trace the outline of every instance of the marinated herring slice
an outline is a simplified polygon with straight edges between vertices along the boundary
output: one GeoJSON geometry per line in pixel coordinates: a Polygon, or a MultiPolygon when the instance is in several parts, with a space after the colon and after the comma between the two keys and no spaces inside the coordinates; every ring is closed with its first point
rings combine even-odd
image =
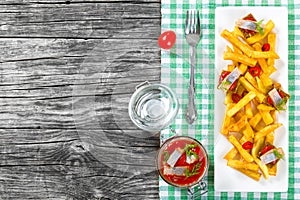
{"type": "Polygon", "coordinates": [[[167,161],[167,164],[171,166],[172,168],[174,167],[176,163],[184,152],[184,150],[179,148],[176,148],[172,153],[167,161]]]}
{"type": "Polygon", "coordinates": [[[185,176],[185,173],[188,168],[188,166],[182,166],[171,168],[173,167],[164,166],[164,174],[167,175],[185,176]]]}

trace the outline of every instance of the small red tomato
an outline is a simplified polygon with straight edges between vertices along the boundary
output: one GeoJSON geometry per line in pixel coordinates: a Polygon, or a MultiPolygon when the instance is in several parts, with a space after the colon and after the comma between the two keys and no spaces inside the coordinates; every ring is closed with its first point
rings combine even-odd
{"type": "Polygon", "coordinates": [[[232,101],[235,103],[238,103],[242,98],[239,94],[235,93],[233,93],[231,97],[232,97],[232,101]]]}
{"type": "Polygon", "coordinates": [[[262,51],[269,51],[270,49],[270,44],[269,43],[265,43],[262,47],[262,51]]]}
{"type": "Polygon", "coordinates": [[[176,35],[174,31],[169,30],[169,31],[164,32],[159,36],[158,41],[158,45],[163,49],[167,49],[165,50],[171,49],[174,45],[176,41],[176,35]]]}
{"type": "Polygon", "coordinates": [[[248,150],[253,148],[253,143],[249,141],[248,141],[244,143],[243,143],[242,147],[244,148],[242,149],[248,150]]]}

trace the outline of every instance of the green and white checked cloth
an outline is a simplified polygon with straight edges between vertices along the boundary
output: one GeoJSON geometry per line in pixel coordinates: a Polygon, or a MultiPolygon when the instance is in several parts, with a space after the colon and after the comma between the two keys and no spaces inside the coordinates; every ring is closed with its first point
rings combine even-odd
{"type": "MultiPolygon", "coordinates": [[[[161,25],[162,31],[167,30],[173,30],[177,33],[183,33],[186,11],[189,9],[196,9],[200,11],[202,34],[202,38],[197,49],[197,63],[201,63],[201,68],[196,68],[196,101],[198,112],[198,120],[192,125],[188,125],[184,118],[184,109],[187,103],[187,89],[189,73],[189,65],[186,61],[189,57],[187,44],[182,42],[183,38],[179,37],[176,48],[183,50],[180,52],[173,52],[174,54],[162,51],[161,56],[161,82],[168,85],[175,91],[179,98],[181,108],[172,128],[184,135],[189,135],[199,139],[208,151],[210,159],[210,167],[208,175],[208,192],[201,199],[300,199],[300,105],[300,86],[300,1],[288,0],[218,0],[214,1],[206,0],[185,0],[181,1],[177,0],[162,0],[161,5],[162,22],[161,25]],[[289,188],[287,193],[272,193],[218,192],[214,191],[214,156],[213,152],[214,144],[214,88],[215,68],[214,64],[215,60],[214,54],[215,30],[214,20],[215,16],[215,8],[221,6],[286,6],[288,10],[289,43],[288,48],[289,59],[288,63],[289,67],[289,93],[292,95],[289,103],[289,188]]],[[[165,200],[179,200],[188,199],[186,190],[183,190],[170,186],[160,178],[159,183],[159,189],[160,199],[165,200]]],[[[161,131],[161,142],[173,134],[168,130],[161,131]]]]}

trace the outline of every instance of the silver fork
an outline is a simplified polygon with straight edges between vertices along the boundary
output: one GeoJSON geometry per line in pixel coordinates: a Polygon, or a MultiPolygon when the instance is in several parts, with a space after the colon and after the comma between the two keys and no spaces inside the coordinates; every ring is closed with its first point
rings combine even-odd
{"type": "Polygon", "coordinates": [[[199,11],[192,11],[187,11],[185,27],[185,34],[186,40],[190,47],[190,81],[188,91],[188,104],[185,112],[185,116],[188,123],[191,124],[196,120],[197,116],[197,111],[195,101],[195,77],[196,55],[196,46],[198,45],[200,38],[200,20],[199,11]]]}

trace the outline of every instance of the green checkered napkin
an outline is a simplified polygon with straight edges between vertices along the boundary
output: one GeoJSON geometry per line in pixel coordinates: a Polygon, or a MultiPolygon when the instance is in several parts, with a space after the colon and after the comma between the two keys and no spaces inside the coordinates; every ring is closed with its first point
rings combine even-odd
{"type": "MultiPolygon", "coordinates": [[[[161,51],[161,79],[162,83],[169,85],[178,96],[180,104],[180,109],[177,118],[171,126],[179,134],[192,136],[201,141],[208,151],[210,160],[210,167],[208,175],[208,190],[210,191],[201,198],[206,199],[300,199],[300,108],[295,106],[300,104],[300,52],[299,48],[300,40],[300,23],[300,2],[296,3],[292,0],[219,0],[215,1],[203,0],[192,0],[188,1],[170,0],[162,0],[161,5],[162,22],[161,25],[162,31],[167,30],[174,30],[179,36],[175,52],[161,51]],[[214,73],[214,58],[215,25],[214,27],[215,8],[221,6],[288,6],[289,32],[289,91],[291,98],[289,104],[289,189],[287,193],[272,193],[218,192],[214,191],[214,161],[213,149],[214,145],[214,122],[213,118],[214,110],[214,73]],[[190,9],[196,9],[200,11],[202,33],[202,37],[197,49],[197,63],[201,63],[201,68],[196,68],[196,101],[198,113],[198,120],[192,125],[188,125],[184,116],[184,109],[187,103],[187,91],[189,72],[189,64],[185,61],[189,60],[188,45],[184,42],[183,33],[186,11],[190,9]]],[[[159,181],[159,191],[160,199],[165,200],[170,199],[188,199],[186,190],[177,188],[170,186],[160,178],[159,181]]],[[[161,131],[161,142],[174,134],[168,130],[161,131]]]]}

